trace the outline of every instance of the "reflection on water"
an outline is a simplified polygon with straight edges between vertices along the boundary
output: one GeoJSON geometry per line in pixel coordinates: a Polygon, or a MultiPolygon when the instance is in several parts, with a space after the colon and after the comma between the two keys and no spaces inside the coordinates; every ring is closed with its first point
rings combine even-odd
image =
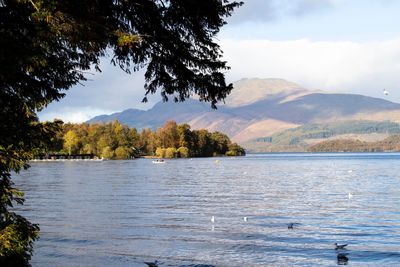
{"type": "Polygon", "coordinates": [[[337,253],[337,264],[340,265],[347,265],[349,260],[348,256],[347,258],[348,254],[349,253],[345,253],[339,252],[341,253],[337,253]]]}
{"type": "Polygon", "coordinates": [[[33,222],[41,224],[41,239],[36,243],[32,266],[147,266],[143,263],[158,260],[158,266],[254,266],[271,265],[324,266],[341,265],[358,266],[395,265],[400,262],[400,154],[270,154],[266,155],[251,155],[244,158],[220,158],[218,165],[213,158],[186,160],[171,160],[164,164],[152,164],[151,160],[88,162],[66,162],[34,163],[29,170],[14,178],[18,186],[26,192],[26,204],[18,209],[33,222]],[[342,251],[335,250],[334,242],[350,244],[342,251]]]}

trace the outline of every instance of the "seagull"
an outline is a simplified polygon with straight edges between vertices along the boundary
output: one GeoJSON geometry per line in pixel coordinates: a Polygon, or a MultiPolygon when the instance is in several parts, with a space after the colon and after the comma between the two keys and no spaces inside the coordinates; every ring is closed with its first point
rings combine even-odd
{"type": "Polygon", "coordinates": [[[243,221],[246,222],[248,221],[248,219],[245,215],[245,217],[243,217],[243,221]]]}
{"type": "Polygon", "coordinates": [[[350,200],[353,196],[349,191],[348,196],[348,197],[350,200]]]}
{"type": "Polygon", "coordinates": [[[385,89],[383,89],[384,96],[385,95],[389,95],[389,92],[385,89]]]}
{"type": "Polygon", "coordinates": [[[213,215],[211,218],[211,222],[214,223],[215,221],[215,217],[213,215]]]}
{"type": "Polygon", "coordinates": [[[350,169],[349,171],[348,169],[348,173],[352,173],[354,171],[350,169]]]}
{"type": "Polygon", "coordinates": [[[345,247],[349,244],[342,244],[334,243],[335,247],[336,250],[341,249],[345,249],[345,247]]]}
{"type": "Polygon", "coordinates": [[[157,260],[154,262],[143,262],[149,266],[147,267],[158,267],[158,261],[157,260]]]}

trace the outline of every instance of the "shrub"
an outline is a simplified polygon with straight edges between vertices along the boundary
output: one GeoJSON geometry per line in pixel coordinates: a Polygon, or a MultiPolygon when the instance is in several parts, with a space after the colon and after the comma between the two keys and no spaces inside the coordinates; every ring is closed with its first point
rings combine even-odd
{"type": "Polygon", "coordinates": [[[115,151],[115,155],[116,159],[125,159],[129,158],[132,153],[132,150],[129,148],[125,146],[122,146],[118,147],[115,151]]]}
{"type": "Polygon", "coordinates": [[[183,158],[188,158],[189,156],[189,149],[186,147],[179,147],[177,150],[178,157],[183,158]]]}
{"type": "Polygon", "coordinates": [[[161,158],[165,158],[166,150],[165,148],[157,147],[156,152],[155,151],[156,156],[161,158]]]}
{"type": "Polygon", "coordinates": [[[114,157],[114,151],[110,148],[112,147],[106,146],[107,147],[103,148],[102,152],[101,157],[106,159],[110,159],[114,157]]]}
{"type": "Polygon", "coordinates": [[[167,147],[165,154],[165,158],[175,158],[177,153],[177,150],[175,148],[171,147],[169,147],[168,149],[167,147]]]}

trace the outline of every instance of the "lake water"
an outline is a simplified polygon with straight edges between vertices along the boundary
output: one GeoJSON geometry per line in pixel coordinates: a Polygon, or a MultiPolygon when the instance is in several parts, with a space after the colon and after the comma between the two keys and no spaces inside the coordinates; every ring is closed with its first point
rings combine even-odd
{"type": "Polygon", "coordinates": [[[207,158],[167,160],[166,164],[154,164],[148,159],[125,161],[81,162],[48,162],[32,163],[30,169],[13,178],[17,186],[26,192],[26,204],[17,210],[33,222],[41,224],[41,239],[35,243],[35,252],[31,262],[33,266],[147,266],[142,262],[159,260],[159,266],[332,266],[342,264],[353,266],[400,266],[400,154],[265,154],[234,158],[207,158]],[[335,250],[334,242],[349,244],[346,250],[335,250]],[[295,223],[293,230],[286,227],[290,223],[295,223]],[[214,224],[210,220],[212,216],[216,217],[214,224]]]}

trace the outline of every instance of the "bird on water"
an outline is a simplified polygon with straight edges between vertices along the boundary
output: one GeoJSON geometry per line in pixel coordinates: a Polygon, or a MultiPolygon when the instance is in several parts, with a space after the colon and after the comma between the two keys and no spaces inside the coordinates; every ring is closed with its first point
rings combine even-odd
{"type": "Polygon", "coordinates": [[[153,262],[143,262],[149,267],[158,267],[158,261],[157,260],[153,262]]]}
{"type": "Polygon", "coordinates": [[[287,227],[289,228],[287,229],[293,229],[294,223],[289,223],[287,227]]]}
{"type": "Polygon", "coordinates": [[[348,246],[348,244],[342,244],[334,243],[336,251],[338,249],[345,249],[346,246],[348,246]]]}
{"type": "Polygon", "coordinates": [[[214,223],[215,221],[215,217],[213,215],[211,218],[211,222],[214,223]]]}

